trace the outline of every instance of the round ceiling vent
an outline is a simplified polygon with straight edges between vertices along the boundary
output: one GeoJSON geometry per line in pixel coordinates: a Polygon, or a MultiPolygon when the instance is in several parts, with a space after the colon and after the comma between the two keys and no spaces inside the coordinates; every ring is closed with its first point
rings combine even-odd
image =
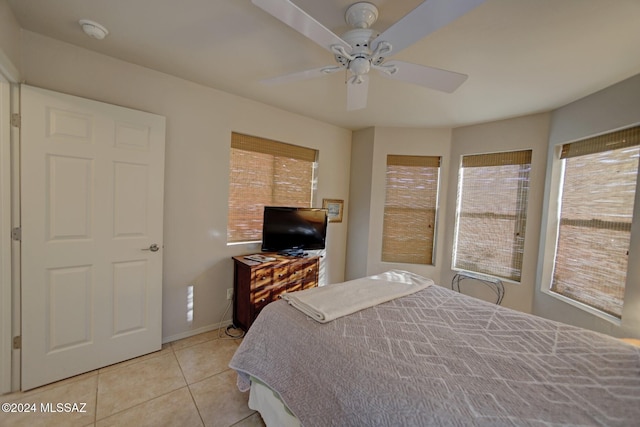
{"type": "Polygon", "coordinates": [[[96,39],[101,40],[105,38],[109,33],[107,29],[103,26],[97,22],[85,19],[78,21],[84,32],[89,36],[96,39]]]}

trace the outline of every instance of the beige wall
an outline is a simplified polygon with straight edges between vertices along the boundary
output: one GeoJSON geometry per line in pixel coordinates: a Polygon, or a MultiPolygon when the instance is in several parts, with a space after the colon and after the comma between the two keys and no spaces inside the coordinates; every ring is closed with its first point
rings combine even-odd
{"type": "MultiPolygon", "coordinates": [[[[456,196],[458,184],[458,172],[461,155],[532,149],[532,158],[524,251],[521,283],[504,282],[505,296],[502,305],[524,312],[532,312],[533,294],[535,286],[541,212],[546,164],[546,155],[549,126],[549,114],[538,114],[454,129],[450,154],[451,162],[448,178],[450,187],[449,193],[448,210],[451,214],[446,218],[445,227],[443,270],[440,280],[443,285],[450,285],[455,272],[451,270],[452,253],[455,223],[456,196]]],[[[474,293],[480,297],[495,301],[495,295],[483,293],[474,293]]],[[[465,287],[465,293],[473,293],[471,288],[465,287]]]]}
{"type": "Polygon", "coordinates": [[[349,205],[350,220],[348,224],[347,254],[345,274],[345,279],[350,280],[367,276],[368,255],[367,251],[362,249],[368,247],[369,243],[370,217],[371,205],[373,156],[375,128],[366,128],[353,133],[350,172],[350,180],[349,205]]]}
{"type": "MultiPolygon", "coordinates": [[[[362,173],[363,177],[359,180],[352,176],[351,203],[352,220],[358,224],[350,223],[347,269],[347,279],[381,272],[393,268],[408,270],[431,278],[440,285],[449,287],[455,273],[451,268],[459,162],[462,155],[526,149],[533,150],[523,272],[521,283],[507,283],[503,306],[531,313],[536,277],[537,256],[546,163],[546,156],[549,126],[549,113],[528,116],[453,129],[372,128],[354,133],[352,175],[362,173]],[[435,256],[435,265],[399,264],[381,262],[383,211],[384,207],[386,159],[387,154],[437,155],[442,156],[435,256]],[[368,157],[372,165],[363,164],[357,157],[368,157]],[[361,265],[360,256],[367,252],[366,265],[361,265]],[[350,228],[355,226],[359,228],[357,234],[350,228]]],[[[478,287],[478,292],[469,287],[465,292],[487,300],[495,300],[495,295],[483,291],[484,287],[478,287]]]]}
{"type": "MultiPolygon", "coordinates": [[[[544,247],[552,246],[554,242],[547,238],[546,231],[552,221],[543,217],[542,229],[544,233],[539,257],[538,274],[540,283],[535,290],[534,313],[541,316],[620,337],[631,337],[640,338],[640,261],[640,195],[640,177],[639,175],[634,210],[634,220],[631,230],[631,243],[629,252],[627,281],[625,289],[624,305],[621,322],[617,324],[587,312],[556,298],[542,289],[548,289],[550,278],[549,269],[545,269],[552,261],[553,253],[549,249],[545,254],[544,247]]],[[[560,144],[634,125],[640,124],[640,74],[558,109],[552,113],[548,152],[547,156],[549,164],[551,164],[555,147],[560,144]]],[[[551,168],[548,169],[545,194],[549,194],[551,168]]],[[[544,211],[548,206],[549,202],[545,196],[544,211]]]]}
{"type": "Polygon", "coordinates": [[[320,206],[323,198],[344,199],[347,207],[342,223],[329,224],[326,255],[323,259],[322,275],[328,284],[344,280],[351,138],[351,131],[333,126],[115,59],[29,32],[23,31],[23,76],[28,84],[66,93],[163,115],[167,118],[165,186],[163,313],[163,338],[170,341],[216,325],[221,321],[227,304],[226,289],[233,286],[233,267],[231,256],[259,251],[258,244],[226,246],[226,231],[230,133],[235,131],[319,149],[318,188],[316,206],[320,206]],[[187,324],[187,287],[194,284],[194,322],[187,324]]]}
{"type": "Polygon", "coordinates": [[[20,27],[15,17],[6,0],[0,0],[0,73],[8,74],[12,77],[19,78],[19,72],[21,65],[20,56],[21,58],[20,27]]]}

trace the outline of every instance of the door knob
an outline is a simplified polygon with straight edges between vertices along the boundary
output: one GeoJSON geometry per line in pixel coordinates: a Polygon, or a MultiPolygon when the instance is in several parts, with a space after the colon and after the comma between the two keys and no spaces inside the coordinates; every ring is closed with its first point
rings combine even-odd
{"type": "Polygon", "coordinates": [[[157,252],[159,250],[159,246],[157,244],[153,244],[148,247],[150,248],[144,248],[141,250],[146,251],[157,252]]]}

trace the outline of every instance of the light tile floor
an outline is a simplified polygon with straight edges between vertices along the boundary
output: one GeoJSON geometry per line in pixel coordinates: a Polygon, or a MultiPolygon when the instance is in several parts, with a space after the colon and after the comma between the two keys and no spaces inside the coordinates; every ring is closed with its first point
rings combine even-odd
{"type": "Polygon", "coordinates": [[[28,413],[10,413],[0,412],[0,426],[89,426],[96,427],[119,426],[173,426],[242,427],[265,426],[259,414],[247,407],[248,393],[240,393],[236,386],[236,373],[228,368],[228,364],[239,344],[239,340],[220,338],[216,330],[166,344],[160,351],[25,392],[18,392],[0,396],[1,403],[35,404],[36,412],[28,413]],[[46,407],[49,402],[55,408],[57,403],[81,404],[86,402],[85,412],[42,412],[42,403],[46,407]]]}

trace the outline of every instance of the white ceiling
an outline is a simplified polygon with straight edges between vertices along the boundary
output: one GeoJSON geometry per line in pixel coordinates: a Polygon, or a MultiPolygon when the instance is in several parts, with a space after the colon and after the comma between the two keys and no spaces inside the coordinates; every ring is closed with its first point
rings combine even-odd
{"type": "MultiPolygon", "coordinates": [[[[350,129],[373,126],[432,127],[453,127],[550,110],[640,73],[640,0],[488,0],[474,10],[396,55],[395,59],[469,74],[469,79],[452,95],[370,74],[368,108],[347,113],[345,75],[341,72],[315,79],[270,87],[259,83],[262,79],[333,64],[331,54],[255,6],[248,0],[7,0],[22,28],[114,57],[350,129]],[[84,18],[96,21],[108,28],[110,34],[102,42],[89,38],[81,31],[78,21],[84,18]]],[[[340,36],[347,27],[343,18],[346,8],[356,0],[291,0],[340,36]]],[[[414,8],[421,0],[368,0],[378,7],[380,16],[374,28],[381,32],[414,8]]]]}

